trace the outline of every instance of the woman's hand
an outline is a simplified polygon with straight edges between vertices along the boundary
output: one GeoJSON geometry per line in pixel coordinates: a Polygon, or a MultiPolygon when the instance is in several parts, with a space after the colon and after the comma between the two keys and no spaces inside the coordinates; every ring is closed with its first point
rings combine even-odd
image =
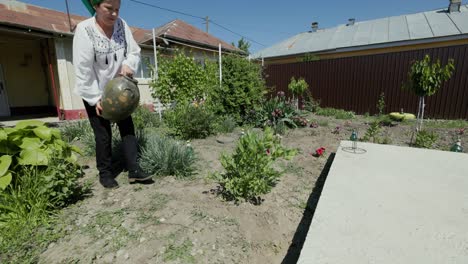
{"type": "Polygon", "coordinates": [[[98,116],[101,116],[103,108],[102,109],[101,101],[98,101],[96,105],[96,112],[98,116]]]}
{"type": "Polygon", "coordinates": [[[124,76],[133,77],[134,73],[127,65],[123,64],[122,65],[121,70],[119,74],[124,76]]]}

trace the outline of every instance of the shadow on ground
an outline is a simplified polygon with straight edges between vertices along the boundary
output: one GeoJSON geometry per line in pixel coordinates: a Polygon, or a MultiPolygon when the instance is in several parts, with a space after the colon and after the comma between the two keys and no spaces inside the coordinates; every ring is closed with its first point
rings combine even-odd
{"type": "Polygon", "coordinates": [[[331,153],[319,177],[316,182],[311,194],[308,199],[306,208],[303,214],[303,216],[297,229],[295,233],[291,244],[285,257],[282,262],[282,264],[293,264],[297,263],[307,235],[312,220],[319,201],[320,196],[331,166],[335,157],[335,153],[331,153]]]}

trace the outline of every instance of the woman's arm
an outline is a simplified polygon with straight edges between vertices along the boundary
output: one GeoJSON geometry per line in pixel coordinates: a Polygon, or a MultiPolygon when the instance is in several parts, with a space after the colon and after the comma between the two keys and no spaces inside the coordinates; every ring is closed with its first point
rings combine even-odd
{"type": "Polygon", "coordinates": [[[93,67],[95,54],[92,41],[88,35],[85,28],[82,24],[78,24],[73,40],[73,63],[75,70],[76,81],[75,92],[91,105],[95,105],[101,99],[101,94],[96,74],[93,67]]]}

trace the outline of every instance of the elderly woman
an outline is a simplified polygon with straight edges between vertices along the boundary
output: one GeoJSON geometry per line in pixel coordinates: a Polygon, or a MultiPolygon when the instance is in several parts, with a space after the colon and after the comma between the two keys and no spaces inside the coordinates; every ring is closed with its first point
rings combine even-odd
{"type": "MultiPolygon", "coordinates": [[[[100,101],[104,88],[108,81],[119,75],[123,75],[131,77],[138,68],[140,61],[140,49],[133,36],[126,22],[119,17],[120,0],[82,0],[89,11],[94,16],[81,22],[77,25],[73,42],[73,60],[76,76],[76,86],[75,91],[83,100],[90,123],[93,129],[96,143],[96,160],[100,182],[105,188],[114,188],[119,187],[112,172],[112,155],[111,147],[112,142],[111,125],[109,121],[101,117],[102,106],[100,101]]],[[[130,182],[149,180],[151,177],[142,172],[137,162],[137,143],[132,119],[130,115],[129,117],[117,123],[122,140],[124,156],[130,182]]]]}

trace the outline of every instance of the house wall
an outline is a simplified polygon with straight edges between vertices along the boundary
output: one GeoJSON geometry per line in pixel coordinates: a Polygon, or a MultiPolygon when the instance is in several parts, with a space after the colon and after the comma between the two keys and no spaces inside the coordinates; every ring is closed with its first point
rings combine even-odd
{"type": "Polygon", "coordinates": [[[265,71],[267,78],[267,86],[275,88],[276,91],[288,91],[288,85],[292,77],[303,77],[309,85],[309,90],[314,98],[321,101],[321,107],[330,107],[354,111],[359,114],[368,113],[372,114],[376,113],[376,104],[381,93],[385,93],[386,112],[399,112],[402,108],[406,112],[417,113],[418,98],[408,91],[402,89],[402,85],[407,79],[409,69],[412,62],[421,59],[428,53],[432,59],[440,59],[442,64],[447,63],[448,59],[453,58],[455,62],[455,72],[449,81],[445,83],[435,95],[426,98],[425,116],[433,118],[458,119],[468,119],[468,44],[455,46],[442,47],[359,56],[331,59],[324,59],[317,61],[270,65],[266,66],[265,71]]]}
{"type": "Polygon", "coordinates": [[[0,63],[3,67],[6,83],[6,87],[10,108],[34,107],[41,106],[49,106],[51,103],[51,98],[47,83],[47,73],[44,67],[45,62],[41,52],[41,44],[40,40],[34,39],[29,39],[17,38],[10,36],[0,36],[0,63]]]}

